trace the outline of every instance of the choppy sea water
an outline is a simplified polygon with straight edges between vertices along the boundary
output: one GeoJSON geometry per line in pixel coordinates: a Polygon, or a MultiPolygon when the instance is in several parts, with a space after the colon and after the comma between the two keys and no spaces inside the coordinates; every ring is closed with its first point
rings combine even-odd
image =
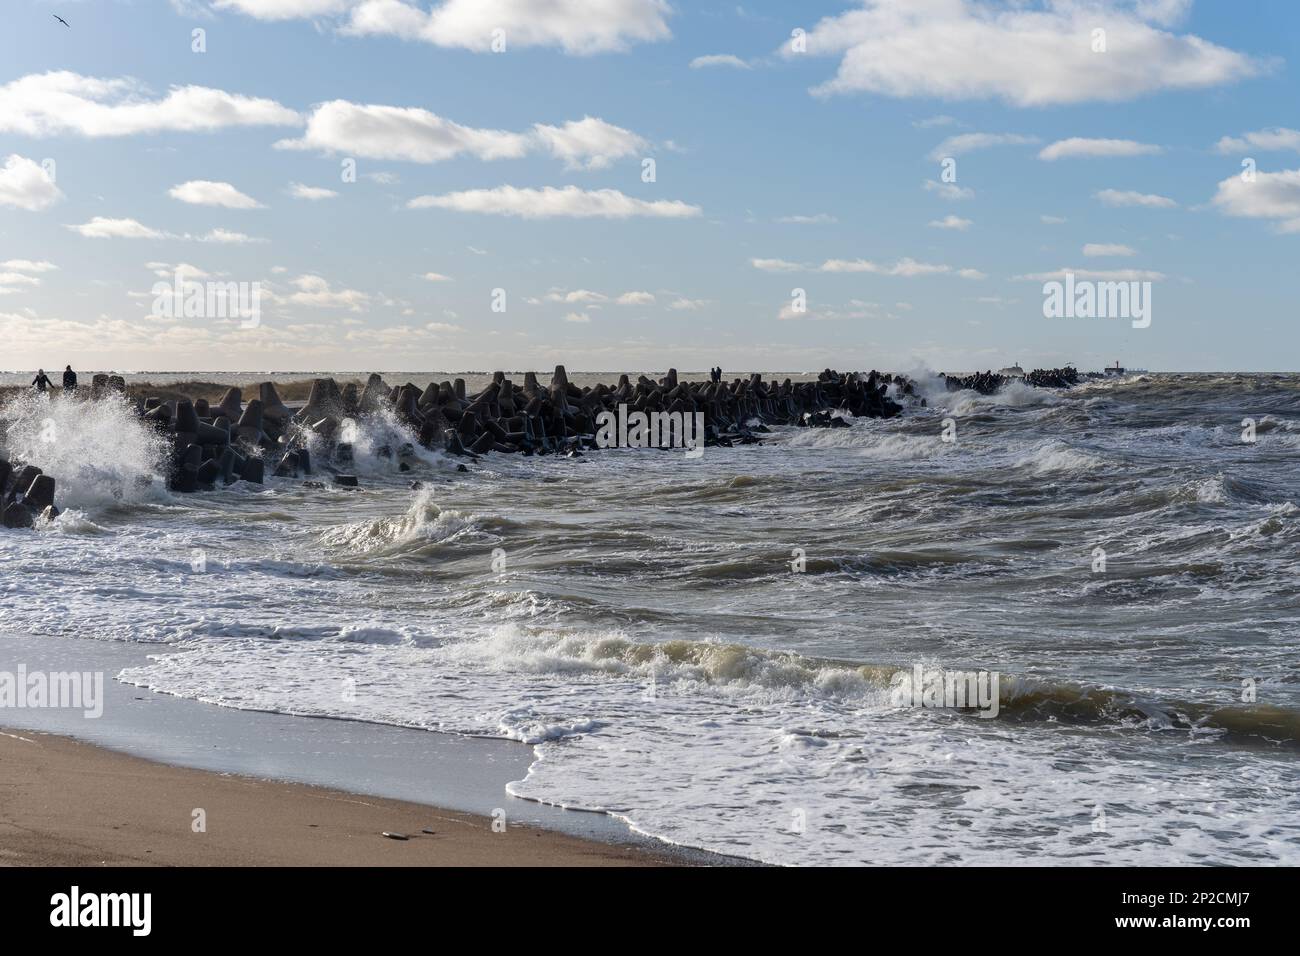
{"type": "Polygon", "coordinates": [[[59,476],[62,517],[48,529],[0,533],[0,629],[164,643],[152,665],[123,672],[124,681],[227,706],[370,720],[466,734],[503,735],[536,745],[536,763],[511,792],[530,799],[609,812],[664,840],[777,863],[952,863],[1239,864],[1300,862],[1300,511],[1300,376],[1154,375],[1057,392],[1016,387],[993,397],[929,389],[930,407],[844,429],[776,429],[763,446],[707,450],[702,459],[648,450],[601,451],[577,459],[488,456],[466,473],[430,452],[407,474],[374,452],[402,439],[390,421],[357,424],[359,490],[309,489],[290,479],[183,497],[162,490],[149,437],[121,409],[52,405],[9,425],[8,443],[59,476]],[[887,674],[915,666],[999,672],[1003,701],[997,718],[902,706],[886,690],[887,674]],[[42,420],[58,425],[58,450],[39,444],[42,420]],[[944,418],[955,422],[956,442],[941,441],[944,418]],[[1255,442],[1242,441],[1244,418],[1254,419],[1255,442]]]}

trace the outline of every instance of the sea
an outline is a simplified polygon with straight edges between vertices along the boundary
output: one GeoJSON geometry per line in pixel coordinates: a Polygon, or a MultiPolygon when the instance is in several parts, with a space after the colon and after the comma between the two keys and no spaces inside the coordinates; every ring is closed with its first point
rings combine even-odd
{"type": "MultiPolygon", "coordinates": [[[[610,449],[574,457],[489,455],[470,463],[419,448],[405,471],[386,453],[413,438],[384,414],[346,423],[360,488],[310,487],[293,478],[179,496],[166,490],[161,444],[124,404],[17,395],[0,412],[5,455],[36,463],[57,478],[60,518],[31,531],[0,531],[0,632],[143,643],[154,653],[116,680],[216,706],[376,722],[454,734],[510,738],[534,748],[530,771],[507,788],[517,798],[608,814],[661,841],[779,865],[1297,865],[1300,851],[1300,375],[1143,373],[1055,391],[1013,384],[994,395],[947,391],[936,375],[919,374],[919,401],[894,420],[849,419],[846,428],[773,427],[762,443],[685,455],[682,450],[610,449]],[[999,688],[996,712],[898,692],[912,674],[980,674],[999,688]]],[[[139,374],[156,383],[219,379],[208,373],[139,374]]],[[[453,377],[429,372],[385,376],[390,383],[453,377]]],[[[614,382],[615,373],[570,378],[614,382]]],[[[467,374],[471,392],[490,379],[467,374]]]]}

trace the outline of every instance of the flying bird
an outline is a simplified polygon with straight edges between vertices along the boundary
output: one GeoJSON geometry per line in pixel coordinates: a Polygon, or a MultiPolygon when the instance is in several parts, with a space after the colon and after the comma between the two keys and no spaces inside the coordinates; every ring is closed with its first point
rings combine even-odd
{"type": "Polygon", "coordinates": [[[64,25],[66,27],[70,28],[70,24],[65,20],[61,17],[56,14],[53,14],[54,18],[64,25]]]}

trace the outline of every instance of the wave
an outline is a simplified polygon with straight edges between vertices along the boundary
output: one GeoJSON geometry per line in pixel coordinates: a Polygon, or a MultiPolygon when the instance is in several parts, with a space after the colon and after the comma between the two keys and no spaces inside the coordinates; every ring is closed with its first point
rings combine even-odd
{"type": "MultiPolygon", "coordinates": [[[[730,643],[681,639],[656,643],[635,641],[618,632],[556,630],[512,624],[497,627],[484,639],[459,643],[452,650],[455,659],[499,671],[570,678],[590,675],[638,681],[651,693],[691,694],[707,690],[752,698],[757,703],[821,700],[856,709],[897,710],[899,681],[920,665],[930,681],[932,674],[963,677],[970,672],[946,670],[927,661],[909,665],[873,664],[824,659],[730,643]]],[[[1164,700],[1143,693],[1073,682],[1000,674],[998,719],[1016,723],[1053,723],[1109,726],[1117,730],[1179,731],[1237,742],[1252,739],[1300,748],[1300,711],[1285,707],[1164,700]]],[[[951,716],[971,715],[974,710],[947,710],[951,716]]]]}
{"type": "Polygon", "coordinates": [[[56,480],[56,505],[62,510],[73,508],[93,514],[125,505],[172,500],[164,479],[168,449],[166,441],[138,418],[133,408],[123,398],[111,397],[90,401],[60,394],[24,392],[0,408],[0,449],[12,460],[34,464],[56,480]]]}
{"type": "Polygon", "coordinates": [[[418,492],[405,513],[395,518],[385,516],[329,527],[319,534],[322,546],[352,555],[376,558],[403,556],[428,556],[443,546],[467,539],[486,541],[500,540],[500,532],[514,525],[504,518],[444,509],[436,503],[433,490],[426,489],[418,492]]]}

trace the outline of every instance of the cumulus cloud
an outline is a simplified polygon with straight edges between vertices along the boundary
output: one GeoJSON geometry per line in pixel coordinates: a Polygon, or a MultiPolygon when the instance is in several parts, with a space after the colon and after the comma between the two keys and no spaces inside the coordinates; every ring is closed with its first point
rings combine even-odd
{"type": "Polygon", "coordinates": [[[574,304],[601,303],[607,301],[608,297],[601,293],[585,289],[578,289],[573,291],[557,290],[551,290],[545,297],[548,301],[574,304]]]}
{"type": "Polygon", "coordinates": [[[696,57],[690,61],[689,68],[696,69],[714,67],[728,67],[747,70],[752,68],[749,63],[737,56],[730,54],[710,54],[696,57]]]}
{"type": "Polygon", "coordinates": [[[1258,131],[1245,133],[1240,137],[1222,137],[1216,145],[1216,150],[1222,154],[1240,153],[1252,149],[1263,151],[1281,151],[1286,150],[1300,152],[1300,131],[1281,127],[1275,127],[1258,131]]]}
{"type": "Polygon", "coordinates": [[[777,258],[752,258],[750,263],[753,267],[762,271],[775,272],[787,272],[802,271],[807,268],[803,264],[777,258]]]}
{"type": "Polygon", "coordinates": [[[937,193],[941,198],[954,201],[972,199],[975,195],[974,189],[959,186],[954,183],[944,183],[933,180],[926,180],[923,184],[925,191],[937,193]]]}
{"type": "Polygon", "coordinates": [[[557,126],[538,123],[525,132],[465,126],[421,108],[352,103],[344,100],[335,100],[318,105],[308,118],[306,130],[300,138],[277,141],[277,149],[308,150],[374,159],[434,163],[466,155],[486,161],[521,158],[532,153],[546,153],[564,161],[568,168],[602,169],[619,159],[649,148],[651,144],[636,133],[589,115],[557,126]]]}
{"type": "Polygon", "coordinates": [[[648,201],[634,198],[614,189],[584,190],[574,186],[534,188],[502,186],[491,189],[479,189],[416,197],[407,203],[408,209],[440,208],[458,211],[536,219],[561,217],[623,219],[634,217],[672,218],[690,218],[702,214],[699,207],[675,200],[648,201]]]}
{"type": "Polygon", "coordinates": [[[278,141],[274,147],[281,149],[316,150],[327,153],[341,153],[373,159],[397,159],[422,163],[440,162],[466,153],[485,160],[523,157],[528,151],[527,136],[507,131],[467,127],[420,108],[356,104],[343,100],[335,100],[318,105],[308,119],[302,138],[278,141]]]}
{"type": "Polygon", "coordinates": [[[440,273],[432,272],[427,272],[421,277],[430,282],[445,282],[452,281],[451,277],[445,275],[440,273]]]}
{"type": "Polygon", "coordinates": [[[321,308],[344,308],[354,312],[360,312],[370,302],[370,296],[365,293],[351,289],[333,290],[328,280],[316,274],[305,274],[293,279],[291,284],[298,290],[285,298],[288,303],[321,308]]]}
{"type": "Polygon", "coordinates": [[[1126,191],[1107,189],[1096,192],[1096,196],[1104,205],[1118,207],[1175,208],[1178,204],[1172,199],[1156,194],[1146,194],[1135,191],[1126,191]]]}
{"type": "Polygon", "coordinates": [[[891,264],[883,264],[863,259],[827,259],[819,265],[794,263],[787,260],[755,258],[751,260],[751,266],[762,271],[777,272],[812,271],[827,273],[862,273],[912,278],[919,276],[941,274],[953,274],[963,278],[976,280],[986,278],[985,274],[973,268],[955,268],[949,265],[922,262],[909,257],[904,257],[891,264]]]}
{"type": "Polygon", "coordinates": [[[213,6],[219,9],[233,9],[262,20],[273,21],[304,18],[312,18],[343,13],[356,3],[356,0],[214,0],[213,6]]]}
{"type": "Polygon", "coordinates": [[[1028,281],[1043,282],[1063,280],[1067,273],[1073,274],[1076,279],[1103,281],[1163,281],[1167,275],[1156,271],[1142,270],[1099,270],[1063,268],[1057,271],[1024,274],[1011,277],[1016,281],[1028,281]]]}
{"type": "Polygon", "coordinates": [[[1136,250],[1124,244],[1090,243],[1084,245],[1082,250],[1084,257],[1127,257],[1137,255],[1136,250]]]}
{"type": "Polygon", "coordinates": [[[567,122],[562,126],[535,124],[532,135],[552,155],[562,160],[568,168],[600,169],[609,166],[612,161],[635,154],[648,148],[650,144],[640,136],[628,130],[590,116],[584,116],[583,120],[567,122]]]}
{"type": "Polygon", "coordinates": [[[321,187],[315,187],[294,182],[289,185],[289,194],[295,198],[311,201],[318,201],[337,197],[338,193],[333,190],[321,187]]]}
{"type": "MultiPolygon", "coordinates": [[[[427,10],[401,0],[363,0],[352,7],[342,32],[357,35],[386,35],[479,52],[491,52],[494,38],[504,40],[505,48],[556,47],[575,55],[625,51],[635,43],[660,41],[672,36],[667,21],[672,11],[666,0],[603,0],[599,4],[584,0],[444,0],[427,10]]],[[[225,0],[251,12],[255,7],[281,5],[292,0],[225,0]]]]}
{"type": "Polygon", "coordinates": [[[56,265],[46,260],[37,261],[22,259],[12,259],[0,263],[0,269],[4,269],[32,273],[41,273],[58,270],[56,265]]]}
{"type": "Polygon", "coordinates": [[[111,218],[96,216],[86,223],[78,225],[70,225],[66,227],[86,238],[112,238],[155,239],[166,238],[167,234],[146,226],[134,219],[128,218],[111,218]]]}
{"type": "Polygon", "coordinates": [[[591,319],[589,313],[569,312],[564,317],[564,321],[572,323],[578,323],[583,324],[590,323],[591,319]]]}
{"type": "Polygon", "coordinates": [[[63,194],[44,167],[33,160],[11,153],[0,168],[0,206],[11,206],[30,211],[41,211],[63,198],[63,194]]]}
{"type": "Polygon", "coordinates": [[[216,228],[204,234],[197,236],[186,235],[181,238],[204,242],[226,244],[241,244],[266,242],[265,239],[253,237],[243,233],[220,228],[216,228]]]}
{"type": "Polygon", "coordinates": [[[217,228],[201,235],[175,234],[149,227],[132,218],[113,218],[97,216],[85,223],[66,227],[86,238],[109,239],[163,239],[225,244],[239,244],[264,242],[265,240],[252,237],[240,232],[217,228]]]}
{"type": "Polygon", "coordinates": [[[1289,233],[1300,232],[1300,169],[1272,173],[1257,171],[1253,182],[1247,182],[1239,175],[1230,176],[1219,183],[1213,203],[1223,214],[1236,217],[1277,220],[1278,232],[1289,233]]]}
{"type": "Polygon", "coordinates": [[[173,87],[165,97],[152,98],[145,87],[132,78],[100,79],[64,70],[24,76],[0,87],[0,131],[38,137],[70,133],[90,137],[110,137],[167,131],[209,131],[228,127],[301,125],[298,113],[270,99],[250,97],[201,86],[173,87]]]}
{"type": "Polygon", "coordinates": [[[950,214],[942,219],[930,221],[928,225],[931,227],[949,230],[965,231],[973,224],[972,220],[956,216],[950,214]]]}
{"type": "Polygon", "coordinates": [[[172,187],[168,194],[173,198],[189,204],[213,206],[235,209],[251,209],[262,208],[261,204],[251,197],[241,192],[229,183],[203,180],[193,180],[172,187]]]}
{"type": "MultiPolygon", "coordinates": [[[[1181,18],[1188,3],[1141,0],[1098,0],[1092,3],[1051,3],[1042,8],[983,0],[863,0],[860,8],[822,19],[806,36],[807,54],[841,57],[836,75],[812,91],[819,95],[867,92],[896,97],[935,97],[947,99],[998,99],[1020,107],[1125,100],[1166,90],[1210,88],[1257,75],[1272,65],[1193,35],[1166,30],[1181,18]],[[1107,52],[1094,52],[1092,31],[1103,24],[1107,32],[1107,52]]],[[[780,51],[784,57],[798,56],[787,42],[780,51]]]]}
{"type": "Polygon", "coordinates": [[[645,291],[631,291],[621,294],[616,301],[618,305],[629,306],[641,306],[654,304],[656,300],[655,294],[645,291]]]}
{"type": "Polygon", "coordinates": [[[1039,152],[1038,158],[1047,161],[1076,157],[1126,157],[1161,154],[1164,147],[1125,139],[1108,139],[1073,137],[1054,142],[1039,152]]]}
{"type": "Polygon", "coordinates": [[[935,161],[948,157],[954,157],[967,153],[1002,145],[1027,145],[1039,142],[1038,137],[1018,134],[1001,134],[976,132],[956,135],[947,138],[932,150],[928,157],[935,161]]]}

